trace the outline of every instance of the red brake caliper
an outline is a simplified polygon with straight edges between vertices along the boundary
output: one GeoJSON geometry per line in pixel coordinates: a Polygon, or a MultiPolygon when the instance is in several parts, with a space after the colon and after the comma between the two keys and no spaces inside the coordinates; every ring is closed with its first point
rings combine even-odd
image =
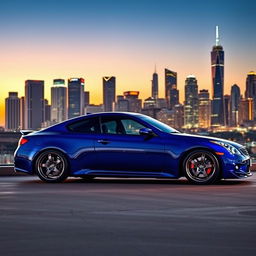
{"type": "Polygon", "coordinates": [[[212,168],[207,168],[207,170],[206,171],[208,175],[212,172],[212,168]]]}
{"type": "Polygon", "coordinates": [[[193,169],[194,169],[195,166],[194,163],[191,162],[190,168],[193,169]]]}

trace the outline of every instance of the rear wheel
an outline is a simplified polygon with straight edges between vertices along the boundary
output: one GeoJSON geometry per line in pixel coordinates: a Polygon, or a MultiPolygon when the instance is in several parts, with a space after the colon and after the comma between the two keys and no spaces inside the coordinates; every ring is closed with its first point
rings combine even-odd
{"type": "Polygon", "coordinates": [[[198,184],[212,184],[216,182],[220,179],[220,169],[219,162],[215,155],[208,151],[204,150],[197,150],[199,151],[194,151],[189,154],[185,159],[183,165],[183,169],[186,177],[191,183],[198,184]]]}
{"type": "Polygon", "coordinates": [[[47,150],[40,154],[36,161],[35,166],[36,172],[40,179],[47,182],[51,183],[55,183],[64,181],[68,176],[68,163],[65,156],[61,152],[54,150],[47,150]]]}

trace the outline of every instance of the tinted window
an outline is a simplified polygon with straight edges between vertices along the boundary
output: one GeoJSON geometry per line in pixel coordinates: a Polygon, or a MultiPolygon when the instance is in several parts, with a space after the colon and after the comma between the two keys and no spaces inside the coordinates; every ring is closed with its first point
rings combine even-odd
{"type": "Polygon", "coordinates": [[[175,129],[155,119],[148,116],[137,116],[141,119],[145,121],[161,131],[168,133],[178,133],[180,132],[175,129]]]}
{"type": "Polygon", "coordinates": [[[102,133],[107,134],[125,134],[124,130],[121,123],[120,122],[120,118],[116,117],[112,116],[114,117],[102,117],[101,120],[101,129],[102,133]]]}
{"type": "Polygon", "coordinates": [[[139,135],[139,131],[141,128],[145,128],[146,127],[141,124],[131,119],[121,119],[122,127],[123,125],[126,134],[133,135],[139,135]]]}
{"type": "Polygon", "coordinates": [[[70,124],[68,127],[69,130],[74,132],[89,133],[99,133],[99,127],[98,118],[91,118],[89,119],[84,119],[74,123],[70,124]]]}
{"type": "Polygon", "coordinates": [[[141,124],[131,119],[124,117],[125,118],[114,116],[112,117],[102,117],[101,122],[101,129],[102,133],[107,134],[120,134],[135,135],[139,135],[139,131],[140,129],[146,127],[141,124]]]}

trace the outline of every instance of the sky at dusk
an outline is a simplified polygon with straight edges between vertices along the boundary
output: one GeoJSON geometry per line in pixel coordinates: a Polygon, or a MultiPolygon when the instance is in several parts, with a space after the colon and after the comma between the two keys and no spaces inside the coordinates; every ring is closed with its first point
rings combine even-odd
{"type": "Polygon", "coordinates": [[[181,1],[147,0],[128,1],[118,0],[107,1],[101,0],[88,1],[70,0],[47,0],[42,1],[19,0],[0,0],[0,125],[4,125],[4,100],[8,95],[8,91],[18,91],[20,96],[24,96],[24,81],[28,79],[38,79],[45,80],[45,96],[49,99],[53,78],[85,77],[85,89],[90,91],[91,97],[91,103],[97,104],[102,103],[102,77],[112,75],[117,77],[117,94],[121,94],[127,90],[140,90],[142,100],[151,95],[151,78],[156,64],[159,77],[160,97],[164,97],[164,67],[178,72],[178,90],[179,88],[182,103],[184,99],[184,82],[187,75],[194,74],[198,80],[199,89],[211,89],[210,51],[215,42],[215,26],[219,24],[220,32],[220,42],[225,52],[225,93],[230,93],[230,87],[235,83],[239,84],[244,94],[246,74],[252,70],[256,70],[256,0],[251,0],[193,1],[185,0],[181,1]]]}

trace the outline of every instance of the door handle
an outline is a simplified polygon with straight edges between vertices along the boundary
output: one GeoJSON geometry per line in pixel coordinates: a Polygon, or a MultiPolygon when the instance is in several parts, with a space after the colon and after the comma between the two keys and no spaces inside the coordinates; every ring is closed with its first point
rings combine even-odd
{"type": "Polygon", "coordinates": [[[109,143],[111,143],[107,140],[101,139],[100,138],[97,142],[105,145],[109,143]]]}

